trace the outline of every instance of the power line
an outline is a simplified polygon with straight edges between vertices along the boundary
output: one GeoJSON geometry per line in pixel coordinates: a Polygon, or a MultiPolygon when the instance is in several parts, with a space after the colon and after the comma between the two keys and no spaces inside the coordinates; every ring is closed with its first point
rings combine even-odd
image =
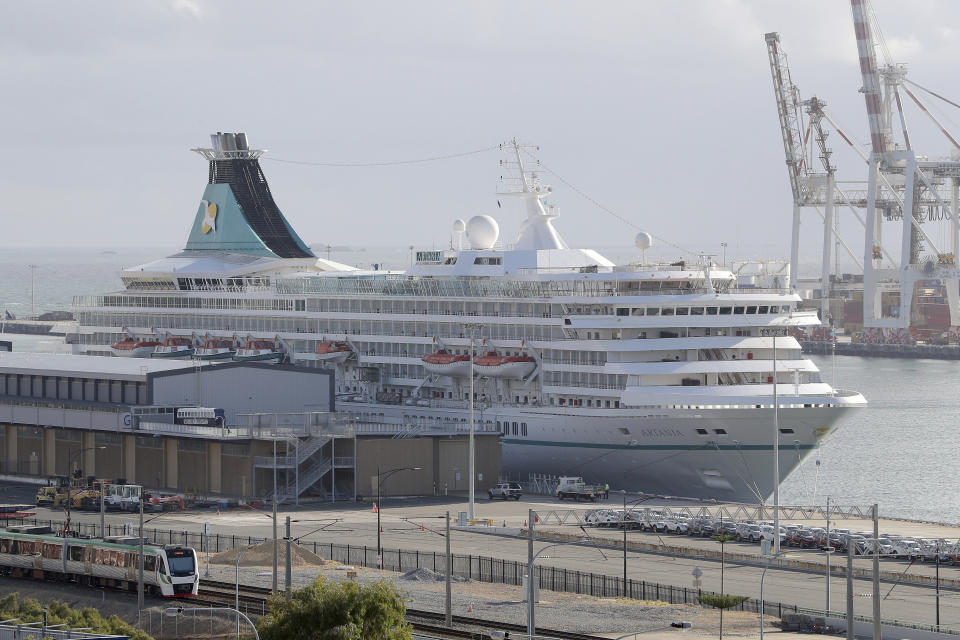
{"type": "Polygon", "coordinates": [[[348,163],[304,161],[267,157],[263,159],[277,162],[310,166],[333,167],[355,167],[353,168],[407,165],[459,158],[500,149],[499,145],[458,153],[435,156],[431,157],[396,161],[374,162],[364,162],[348,163]]]}
{"type": "MultiPolygon", "coordinates": [[[[608,208],[574,185],[565,179],[556,172],[543,164],[528,152],[524,151],[525,154],[537,161],[539,167],[551,174],[563,184],[594,205],[623,223],[639,231],[645,231],[644,229],[608,208]]],[[[678,250],[697,257],[698,253],[677,245],[651,233],[650,235],[660,242],[678,250]]]]}

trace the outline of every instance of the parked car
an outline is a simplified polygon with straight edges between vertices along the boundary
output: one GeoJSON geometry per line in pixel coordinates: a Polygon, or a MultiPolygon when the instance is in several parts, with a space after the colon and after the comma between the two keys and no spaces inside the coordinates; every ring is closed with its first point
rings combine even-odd
{"type": "Polygon", "coordinates": [[[510,482],[506,483],[501,483],[493,487],[488,490],[489,499],[500,498],[504,500],[511,499],[518,501],[522,495],[522,485],[517,482],[510,482]]]}

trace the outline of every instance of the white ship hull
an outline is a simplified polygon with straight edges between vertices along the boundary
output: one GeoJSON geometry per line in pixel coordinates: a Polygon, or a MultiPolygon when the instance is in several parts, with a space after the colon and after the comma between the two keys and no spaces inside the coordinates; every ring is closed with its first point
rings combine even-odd
{"type": "MultiPolygon", "coordinates": [[[[772,411],[761,409],[671,410],[623,409],[615,411],[594,411],[566,408],[562,414],[548,408],[489,408],[476,414],[477,423],[494,422],[509,423],[510,433],[502,436],[503,475],[526,481],[529,474],[566,475],[583,476],[587,482],[608,483],[614,488],[663,495],[749,503],[765,502],[773,493],[773,442],[772,411]],[[527,435],[513,434],[512,423],[526,424],[527,435]],[[709,426],[710,434],[700,436],[695,430],[709,426]],[[727,432],[717,436],[716,428],[727,432]]],[[[846,412],[861,405],[853,403],[849,406],[780,409],[780,430],[794,430],[793,434],[780,434],[780,481],[784,481],[808,455],[813,454],[846,412]]],[[[346,413],[374,409],[388,417],[421,416],[426,420],[460,419],[467,416],[466,409],[437,409],[400,405],[342,403],[337,410],[346,413]]]]}

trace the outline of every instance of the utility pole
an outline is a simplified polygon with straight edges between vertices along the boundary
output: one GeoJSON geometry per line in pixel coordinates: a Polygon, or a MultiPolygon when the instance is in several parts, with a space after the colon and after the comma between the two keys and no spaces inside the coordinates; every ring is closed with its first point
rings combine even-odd
{"type": "Polygon", "coordinates": [[[940,620],[940,579],[939,575],[940,563],[941,544],[938,539],[937,543],[936,560],[936,573],[935,578],[936,582],[935,587],[936,590],[935,595],[936,605],[935,618],[936,630],[939,634],[940,620]]]}
{"type": "Polygon", "coordinates": [[[779,483],[780,479],[779,466],[779,427],[777,363],[776,338],[776,334],[774,334],[772,339],[773,347],[773,392],[774,414],[773,426],[774,434],[773,450],[774,456],[773,464],[774,486],[774,529],[773,533],[774,551],[775,555],[780,553],[781,548],[779,526],[780,522],[779,483]]]}
{"type": "Polygon", "coordinates": [[[474,449],[475,427],[474,416],[475,394],[474,360],[476,356],[475,351],[475,332],[471,328],[470,348],[471,354],[470,358],[469,413],[469,509],[469,515],[471,522],[475,519],[475,462],[474,449]]]}
{"type": "Polygon", "coordinates": [[[854,592],[853,569],[853,545],[847,544],[847,551],[846,586],[846,613],[847,627],[846,636],[847,640],[854,640],[854,592]]]}
{"type": "Polygon", "coordinates": [[[278,588],[278,540],[277,509],[277,442],[275,437],[273,443],[273,455],[274,459],[273,472],[272,526],[273,532],[273,549],[272,558],[273,564],[272,569],[272,594],[276,595],[278,588]]]}
{"type": "Polygon", "coordinates": [[[144,499],[143,489],[141,485],[139,500],[138,555],[138,585],[137,589],[138,599],[138,617],[142,611],[144,606],[144,552],[143,547],[144,505],[143,507],[144,499]]]}
{"type": "Polygon", "coordinates": [[[623,492],[623,509],[621,521],[623,532],[623,596],[626,597],[628,580],[627,573],[627,533],[626,520],[627,516],[626,507],[626,489],[623,492]]]}
{"type": "Polygon", "coordinates": [[[878,504],[875,503],[872,508],[873,520],[874,554],[873,552],[873,592],[872,596],[873,606],[873,640],[882,640],[881,615],[880,582],[879,545],[879,527],[878,504]]]}
{"type": "Polygon", "coordinates": [[[826,520],[826,544],[825,548],[826,564],[826,592],[825,610],[829,613],[831,605],[831,586],[830,582],[831,572],[831,566],[830,561],[831,557],[830,529],[830,496],[827,497],[826,520]]]}
{"type": "Polygon", "coordinates": [[[452,626],[452,566],[451,541],[450,512],[446,511],[446,538],[445,583],[445,624],[448,628],[452,626]]]}
{"type": "Polygon", "coordinates": [[[101,539],[106,538],[105,521],[105,508],[104,504],[105,496],[105,486],[103,481],[101,479],[100,484],[100,521],[101,539]]]}
{"type": "Polygon", "coordinates": [[[291,597],[292,585],[292,566],[291,559],[292,551],[291,522],[291,517],[287,515],[285,523],[286,524],[285,539],[286,543],[285,556],[286,561],[285,572],[285,594],[288,601],[291,597]]]}
{"type": "Polygon", "coordinates": [[[534,638],[535,634],[535,606],[533,581],[534,565],[534,525],[535,511],[529,508],[528,513],[528,564],[527,593],[528,607],[527,634],[529,638],[534,638]]]}

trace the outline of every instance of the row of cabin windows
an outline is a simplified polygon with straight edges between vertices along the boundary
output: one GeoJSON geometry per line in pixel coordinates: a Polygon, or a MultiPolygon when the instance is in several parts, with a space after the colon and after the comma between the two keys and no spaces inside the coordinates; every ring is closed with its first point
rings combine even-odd
{"type": "Polygon", "coordinates": [[[587,398],[568,398],[562,397],[558,398],[550,397],[550,405],[556,404],[560,406],[583,406],[601,408],[620,408],[620,400],[607,400],[587,398]]]}
{"type": "Polygon", "coordinates": [[[686,316],[746,314],[786,314],[790,312],[790,305],[746,305],[742,306],[670,307],[616,307],[616,316],[686,316]]]}
{"type": "MultiPolygon", "coordinates": [[[[104,566],[127,568],[138,568],[137,553],[107,549],[84,545],[72,545],[67,548],[69,561],[84,562],[104,566]]],[[[0,540],[0,554],[36,556],[52,560],[61,560],[63,545],[59,543],[50,543],[41,541],[4,538],[0,540]]],[[[156,555],[144,554],[144,570],[148,572],[154,571],[156,567],[156,555]]]]}
{"type": "Polygon", "coordinates": [[[497,428],[504,436],[513,435],[527,436],[528,434],[527,422],[517,422],[497,421],[496,424],[497,428]]]}

